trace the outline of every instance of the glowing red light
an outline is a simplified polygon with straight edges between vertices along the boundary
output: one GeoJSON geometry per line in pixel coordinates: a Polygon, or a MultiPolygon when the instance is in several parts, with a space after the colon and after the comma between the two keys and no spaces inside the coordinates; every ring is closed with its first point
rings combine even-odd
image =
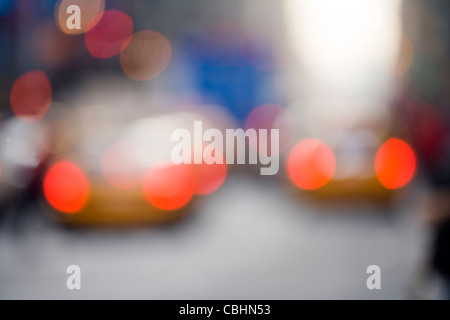
{"type": "Polygon", "coordinates": [[[391,138],[381,145],[376,154],[375,159],[375,172],[381,184],[388,189],[397,189],[403,187],[411,181],[416,171],[417,163],[415,153],[408,143],[398,138],[391,138]]]}
{"type": "MultiPolygon", "coordinates": [[[[226,179],[227,171],[227,166],[224,158],[222,154],[218,149],[214,149],[215,154],[214,155],[215,157],[223,159],[221,164],[219,163],[211,163],[214,161],[208,161],[208,163],[205,163],[205,157],[202,158],[202,164],[193,164],[192,167],[195,179],[195,194],[199,195],[203,195],[210,194],[219,189],[226,179]]],[[[204,145],[203,150],[205,150],[204,145]]]]}
{"type": "Polygon", "coordinates": [[[67,161],[63,161],[55,164],[49,169],[45,176],[43,184],[44,195],[51,206],[60,211],[66,213],[75,213],[83,208],[89,196],[89,184],[85,175],[81,169],[73,163],[67,161]]]}
{"type": "Polygon", "coordinates": [[[47,112],[52,100],[52,90],[50,82],[44,72],[40,71],[31,71],[23,75],[16,80],[10,92],[10,101],[13,112],[21,119],[27,121],[32,121],[37,120],[43,116],[47,112]]]}
{"type": "Polygon", "coordinates": [[[160,209],[168,211],[182,208],[192,199],[195,189],[195,179],[193,173],[188,165],[175,165],[171,163],[167,163],[151,168],[145,176],[143,189],[145,197],[151,204],[160,209]]]}
{"type": "Polygon", "coordinates": [[[291,151],[287,160],[287,174],[293,184],[302,189],[309,190],[317,189],[322,187],[330,181],[334,174],[336,163],[334,154],[330,147],[318,140],[312,139],[305,139],[296,144],[291,151]]]}
{"type": "MultiPolygon", "coordinates": [[[[85,33],[85,43],[88,50],[91,55],[96,58],[109,58],[117,55],[124,49],[132,34],[133,30],[133,20],[126,14],[116,10],[109,10],[104,12],[97,24],[91,29],[85,33]]],[[[94,18],[95,22],[99,19],[94,18]]]]}

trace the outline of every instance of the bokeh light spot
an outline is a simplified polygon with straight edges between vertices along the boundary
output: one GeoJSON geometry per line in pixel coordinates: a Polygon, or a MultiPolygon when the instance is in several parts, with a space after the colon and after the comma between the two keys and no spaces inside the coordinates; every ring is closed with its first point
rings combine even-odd
{"type": "Polygon", "coordinates": [[[250,146],[262,153],[266,155],[270,155],[270,151],[272,147],[271,142],[271,129],[279,129],[279,152],[281,153],[287,150],[293,143],[295,136],[295,124],[292,116],[289,111],[279,105],[271,104],[265,104],[253,109],[247,117],[245,125],[245,130],[252,128],[257,131],[258,141],[250,140],[250,146]],[[267,129],[267,144],[259,145],[259,129],[267,129]]]}
{"type": "Polygon", "coordinates": [[[336,164],[334,153],[328,145],[316,139],[304,139],[295,145],[288,156],[286,169],[288,176],[294,185],[302,189],[309,190],[317,189],[322,187],[328,183],[334,175],[336,164]]]}
{"type": "MultiPolygon", "coordinates": [[[[222,154],[218,149],[214,149],[214,153],[211,159],[207,160],[208,163],[205,162],[205,156],[208,157],[210,156],[203,154],[202,160],[202,164],[192,164],[192,168],[195,179],[195,194],[200,195],[205,195],[210,194],[214,192],[219,189],[226,179],[227,173],[227,166],[224,158],[222,154]],[[213,159],[217,159],[222,158],[222,163],[213,163],[213,159]]],[[[195,148],[202,148],[202,152],[206,151],[205,150],[205,144],[203,147],[197,146],[195,148]]],[[[193,158],[191,163],[194,163],[193,158]]]]}
{"type": "Polygon", "coordinates": [[[400,40],[400,45],[397,63],[394,73],[395,76],[401,76],[406,73],[409,69],[413,61],[414,56],[414,52],[412,44],[409,38],[404,34],[403,34],[400,40]]]}
{"type": "Polygon", "coordinates": [[[187,165],[175,165],[171,163],[165,163],[151,168],[147,173],[144,180],[143,190],[147,201],[157,208],[167,211],[176,210],[181,208],[188,204],[192,198],[195,190],[195,179],[191,168],[187,165]]]}
{"type": "Polygon", "coordinates": [[[83,208],[89,196],[89,183],[83,171],[76,165],[68,161],[62,161],[55,164],[49,169],[44,178],[43,187],[45,197],[50,205],[57,210],[66,213],[75,213],[83,208]]]}
{"type": "MultiPolygon", "coordinates": [[[[118,55],[126,46],[124,45],[132,34],[133,30],[133,20],[126,14],[116,10],[109,10],[104,12],[97,24],[92,29],[85,33],[85,43],[88,50],[91,55],[96,58],[109,58],[118,55]]],[[[93,18],[95,23],[97,16],[93,18]]]]}
{"type": "Polygon", "coordinates": [[[101,18],[105,7],[105,0],[60,0],[55,7],[55,16],[57,24],[61,31],[66,34],[73,35],[81,34],[93,28],[98,22],[101,18]],[[71,17],[72,13],[67,13],[67,8],[72,5],[77,5],[80,9],[80,29],[69,29],[67,26],[67,20],[71,17]]]}
{"type": "Polygon", "coordinates": [[[141,181],[141,173],[136,163],[136,158],[139,151],[130,143],[126,141],[119,141],[108,148],[104,153],[102,158],[101,167],[103,175],[106,181],[113,186],[120,189],[131,189],[137,187],[141,181]]]}
{"type": "Polygon", "coordinates": [[[408,143],[398,138],[391,138],[381,145],[376,154],[375,159],[375,172],[381,184],[388,189],[397,189],[403,187],[411,181],[416,171],[417,163],[415,153],[408,143]]]}
{"type": "Polygon", "coordinates": [[[47,111],[52,101],[52,90],[50,82],[44,72],[40,71],[32,71],[23,75],[16,80],[10,92],[10,102],[13,112],[21,119],[25,121],[32,121],[40,119],[47,111]]]}
{"type": "Polygon", "coordinates": [[[171,44],[167,38],[161,34],[153,31],[146,30],[135,33],[131,38],[127,46],[122,52],[120,56],[120,63],[123,71],[127,77],[133,80],[142,81],[153,79],[162,73],[169,63],[171,58],[172,50],[171,44]]]}

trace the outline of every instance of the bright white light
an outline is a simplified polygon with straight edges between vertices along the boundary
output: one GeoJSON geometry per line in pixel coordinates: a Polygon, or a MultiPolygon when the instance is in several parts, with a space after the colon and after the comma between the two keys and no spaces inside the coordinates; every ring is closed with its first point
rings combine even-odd
{"type": "Polygon", "coordinates": [[[290,42],[295,55],[309,74],[315,79],[322,82],[347,86],[355,84],[374,70],[389,73],[395,61],[400,33],[400,0],[284,0],[286,20],[290,42]]]}

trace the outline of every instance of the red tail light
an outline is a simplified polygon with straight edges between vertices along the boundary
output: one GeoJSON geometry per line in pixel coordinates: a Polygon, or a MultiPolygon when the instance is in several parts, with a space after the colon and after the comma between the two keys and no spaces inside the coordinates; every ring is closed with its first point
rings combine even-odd
{"type": "Polygon", "coordinates": [[[55,164],[49,169],[44,178],[43,186],[44,194],[49,204],[55,209],[65,213],[75,213],[83,208],[89,196],[89,183],[83,171],[76,165],[68,161],[63,161],[55,164]]]}
{"type": "Polygon", "coordinates": [[[330,147],[321,141],[314,139],[304,139],[295,145],[291,151],[287,160],[287,167],[286,165],[287,174],[293,184],[299,188],[307,190],[311,190],[320,188],[324,186],[330,181],[334,174],[336,163],[334,154],[330,147]]]}
{"type": "Polygon", "coordinates": [[[403,187],[411,181],[416,171],[417,163],[415,153],[408,143],[398,138],[391,138],[381,145],[378,150],[375,157],[375,172],[381,184],[388,189],[397,189],[403,187]]]}
{"type": "Polygon", "coordinates": [[[192,199],[195,189],[195,179],[190,167],[187,165],[175,165],[171,163],[167,163],[151,168],[147,173],[144,180],[144,184],[143,188],[144,194],[148,202],[160,209],[169,211],[179,209],[185,206],[192,199]]]}

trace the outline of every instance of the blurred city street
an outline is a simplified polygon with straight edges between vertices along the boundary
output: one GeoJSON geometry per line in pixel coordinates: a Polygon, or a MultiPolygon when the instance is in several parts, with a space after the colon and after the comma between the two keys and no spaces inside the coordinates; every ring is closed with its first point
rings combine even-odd
{"type": "Polygon", "coordinates": [[[426,258],[426,246],[429,239],[427,232],[418,222],[418,198],[412,195],[392,209],[374,208],[317,208],[293,199],[276,180],[263,184],[256,180],[244,177],[233,177],[213,197],[199,200],[198,212],[184,221],[168,226],[143,227],[138,230],[66,230],[37,218],[25,222],[17,236],[7,232],[1,232],[0,299],[15,298],[97,299],[101,298],[140,299],[396,299],[413,298],[415,294],[436,295],[435,288],[420,287],[420,278],[426,275],[421,268],[426,258]],[[82,291],[68,291],[66,287],[66,267],[72,264],[78,264],[82,271],[82,291]],[[366,267],[373,264],[380,265],[382,272],[382,290],[366,290],[366,267]]]}
{"type": "Polygon", "coordinates": [[[0,299],[450,299],[450,4],[443,0],[186,0],[59,0],[37,1],[0,0],[0,299]]]}

